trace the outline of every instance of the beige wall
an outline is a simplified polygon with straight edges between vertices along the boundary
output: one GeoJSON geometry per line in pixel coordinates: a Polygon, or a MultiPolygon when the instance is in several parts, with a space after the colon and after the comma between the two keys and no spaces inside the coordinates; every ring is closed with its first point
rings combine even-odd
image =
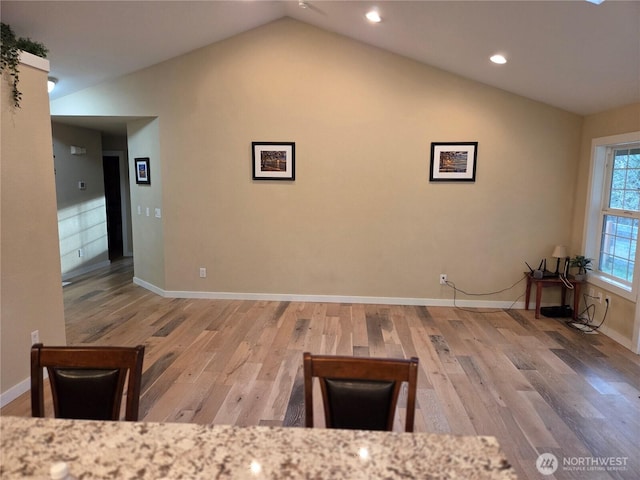
{"type": "Polygon", "coordinates": [[[58,224],[60,240],[60,251],[62,274],[65,279],[75,274],[87,271],[109,262],[106,216],[106,206],[102,160],[102,145],[100,132],[90,129],[75,127],[53,122],[52,129],[56,176],[55,174],[58,211],[58,224]],[[71,154],[71,146],[86,148],[86,153],[79,155],[71,154]],[[82,190],[77,187],[80,181],[84,182],[86,188],[82,190]],[[82,257],[78,254],[82,249],[82,257]]]}
{"type": "Polygon", "coordinates": [[[131,180],[130,184],[133,233],[134,265],[135,280],[141,282],[149,287],[155,287],[161,290],[165,289],[166,276],[165,267],[163,204],[162,200],[163,182],[163,174],[160,150],[162,141],[159,137],[159,121],[155,119],[131,121],[127,127],[128,136],[129,176],[131,180]],[[150,165],[148,174],[151,182],[149,185],[136,183],[135,158],[149,158],[150,165]],[[156,216],[159,208],[160,217],[156,216]]]}
{"type": "Polygon", "coordinates": [[[1,257],[0,322],[1,352],[0,387],[3,404],[17,391],[11,388],[22,382],[22,387],[28,387],[29,370],[30,332],[39,330],[41,341],[47,344],[66,344],[56,217],[56,199],[49,104],[46,87],[48,62],[38,59],[34,63],[42,67],[36,68],[21,63],[19,88],[23,94],[20,109],[12,109],[8,82],[2,78],[1,187],[1,257]]]}
{"type": "MultiPolygon", "coordinates": [[[[169,291],[229,292],[436,299],[452,299],[452,290],[437,283],[440,272],[469,292],[490,292],[507,287],[521,278],[525,260],[533,264],[551,253],[554,245],[570,242],[582,117],[468,80],[289,19],[284,19],[112,82],[52,102],[53,114],[157,116],[161,159],[164,248],[156,247],[142,261],[138,248],[148,248],[135,236],[141,227],[134,197],[145,191],[132,185],[136,276],[169,291]],[[477,182],[466,184],[429,183],[430,143],[444,141],[479,141],[477,182]],[[251,179],[251,141],[296,141],[296,182],[256,182],[251,179]],[[156,264],[164,260],[164,287],[156,264]],[[198,267],[208,268],[207,279],[198,278],[198,267]]],[[[497,300],[510,303],[524,291],[522,283],[513,290],[473,300],[497,300]]]]}
{"type": "MultiPolygon", "coordinates": [[[[585,117],[583,125],[578,172],[578,180],[576,192],[576,213],[574,217],[573,226],[572,244],[574,252],[584,252],[584,225],[587,206],[587,200],[592,152],[592,139],[640,131],[640,104],[634,104],[585,117]]],[[[612,304],[607,315],[604,327],[606,331],[624,344],[633,348],[632,342],[634,331],[634,323],[636,315],[636,303],[625,299],[616,295],[612,295],[612,304]]],[[[604,307],[600,304],[596,304],[595,319],[602,319],[604,312],[604,307]]],[[[608,292],[599,286],[595,286],[596,290],[608,292]]]]}

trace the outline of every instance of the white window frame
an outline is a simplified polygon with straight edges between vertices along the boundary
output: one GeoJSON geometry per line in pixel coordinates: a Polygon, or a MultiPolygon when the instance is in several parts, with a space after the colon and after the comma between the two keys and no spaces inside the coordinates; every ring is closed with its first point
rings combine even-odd
{"type": "Polygon", "coordinates": [[[614,148],[622,147],[640,142],[640,131],[626,134],[596,138],[592,140],[592,150],[584,234],[583,239],[583,249],[587,257],[594,259],[594,267],[589,276],[589,282],[629,300],[636,302],[640,277],[640,248],[637,248],[633,280],[630,286],[598,271],[603,220],[605,214],[617,215],[621,211],[608,209],[608,205],[604,203],[608,198],[609,186],[607,181],[612,169],[611,160],[607,154],[614,148]]]}

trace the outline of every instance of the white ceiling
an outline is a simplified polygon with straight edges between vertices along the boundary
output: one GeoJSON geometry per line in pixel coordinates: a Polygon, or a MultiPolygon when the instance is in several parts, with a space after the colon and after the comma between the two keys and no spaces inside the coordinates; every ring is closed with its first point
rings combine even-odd
{"type": "Polygon", "coordinates": [[[388,1],[307,1],[308,8],[300,8],[297,1],[157,1],[3,1],[0,13],[3,22],[11,25],[17,35],[43,42],[50,49],[51,75],[60,79],[52,98],[57,98],[179,55],[286,16],[320,27],[454,73],[580,114],[588,114],[640,101],[640,1],[607,0],[599,6],[581,0],[557,1],[388,1]],[[373,26],[364,20],[364,13],[375,5],[384,20],[373,26]],[[490,63],[488,57],[497,52],[505,54],[510,61],[501,67],[490,63]]]}

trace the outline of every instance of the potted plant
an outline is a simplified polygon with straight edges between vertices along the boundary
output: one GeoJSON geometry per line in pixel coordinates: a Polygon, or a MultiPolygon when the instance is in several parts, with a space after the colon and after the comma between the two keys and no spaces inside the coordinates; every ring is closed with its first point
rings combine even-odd
{"type": "Polygon", "coordinates": [[[578,272],[574,276],[577,281],[584,281],[587,276],[587,271],[591,270],[592,259],[586,257],[582,255],[577,255],[570,260],[570,267],[578,267],[578,272]]]}
{"type": "Polygon", "coordinates": [[[24,51],[43,58],[47,58],[48,50],[42,43],[33,41],[29,38],[17,37],[10,26],[1,22],[1,42],[0,51],[1,55],[0,70],[0,75],[6,68],[10,77],[9,81],[12,87],[12,94],[13,102],[15,107],[20,107],[21,93],[18,89],[19,77],[19,71],[18,67],[20,59],[20,51],[24,51]]]}

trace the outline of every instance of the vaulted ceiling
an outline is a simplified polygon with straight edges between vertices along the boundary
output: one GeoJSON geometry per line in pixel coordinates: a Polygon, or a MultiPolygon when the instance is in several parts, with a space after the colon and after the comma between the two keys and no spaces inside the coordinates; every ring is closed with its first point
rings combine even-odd
{"type": "Polygon", "coordinates": [[[304,1],[98,1],[3,1],[1,7],[2,22],[10,24],[16,33],[44,43],[50,49],[51,75],[60,80],[51,98],[56,98],[160,62],[286,16],[490,85],[579,114],[589,114],[640,101],[640,2],[608,0],[598,6],[583,0],[555,1],[304,1]],[[363,17],[370,8],[377,8],[383,21],[372,25],[363,17]],[[492,64],[488,58],[495,53],[502,53],[509,61],[503,65],[492,64]]]}

